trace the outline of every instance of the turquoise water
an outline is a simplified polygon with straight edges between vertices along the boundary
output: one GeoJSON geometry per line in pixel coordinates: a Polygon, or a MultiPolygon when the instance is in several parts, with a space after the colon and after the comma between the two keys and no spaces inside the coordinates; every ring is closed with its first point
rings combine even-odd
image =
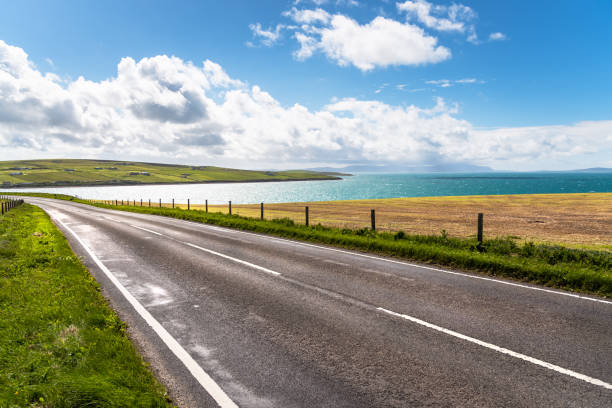
{"type": "Polygon", "coordinates": [[[612,173],[472,173],[468,174],[454,173],[437,173],[435,174],[359,174],[336,181],[318,181],[262,183],[192,184],[131,186],[44,188],[16,189],[12,191],[32,191],[68,194],[90,199],[158,200],[169,201],[173,198],[178,202],[186,202],[189,197],[192,203],[202,203],[207,198],[211,204],[231,201],[235,203],[329,201],[340,200],[430,196],[517,194],[607,192],[612,192],[612,173]]]}

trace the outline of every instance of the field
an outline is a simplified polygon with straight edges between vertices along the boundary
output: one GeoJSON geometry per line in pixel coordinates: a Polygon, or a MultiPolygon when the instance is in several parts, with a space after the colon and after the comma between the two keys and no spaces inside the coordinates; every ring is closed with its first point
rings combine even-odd
{"type": "Polygon", "coordinates": [[[337,174],[300,170],[278,171],[279,172],[242,170],[207,166],[191,166],[133,162],[97,160],[58,159],[50,160],[0,161],[0,186],[5,187],[99,185],[178,183],[235,182],[310,180],[337,179],[337,174]]]}
{"type": "MultiPolygon", "coordinates": [[[[370,226],[370,209],[376,209],[376,229],[383,231],[403,231],[408,234],[439,235],[444,230],[451,237],[474,237],[476,233],[478,212],[484,213],[484,234],[489,237],[514,237],[523,241],[559,243],[574,247],[612,250],[612,193],[515,195],[410,198],[278,204],[265,204],[265,215],[266,219],[289,218],[298,223],[304,223],[305,205],[309,206],[310,225],[320,224],[333,227],[356,229],[370,226]]],[[[251,217],[260,217],[260,205],[232,205],[233,214],[251,217]]],[[[208,210],[228,213],[228,205],[212,206],[208,210]]],[[[202,209],[201,205],[194,208],[202,209]]]]}
{"type": "Polygon", "coordinates": [[[0,217],[0,334],[0,407],[41,407],[130,406],[171,407],[164,389],[159,385],[126,335],[124,324],[110,308],[100,293],[98,285],[69,247],[67,241],[42,210],[30,205],[21,205],[0,217]]]}

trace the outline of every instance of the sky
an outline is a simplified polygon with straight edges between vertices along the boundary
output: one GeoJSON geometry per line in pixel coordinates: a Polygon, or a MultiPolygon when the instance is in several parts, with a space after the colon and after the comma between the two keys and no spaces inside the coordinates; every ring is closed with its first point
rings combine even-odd
{"type": "Polygon", "coordinates": [[[325,166],[370,165],[425,169],[442,165],[485,166],[501,171],[556,170],[612,166],[612,24],[612,2],[607,0],[565,1],[475,1],[377,0],[78,1],[0,1],[0,160],[47,158],[90,158],[148,161],[261,169],[308,168],[325,166]]]}

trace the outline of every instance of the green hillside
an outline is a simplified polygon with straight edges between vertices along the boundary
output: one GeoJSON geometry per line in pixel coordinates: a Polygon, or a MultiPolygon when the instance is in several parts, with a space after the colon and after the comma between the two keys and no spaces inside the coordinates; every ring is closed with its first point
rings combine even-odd
{"type": "Polygon", "coordinates": [[[205,166],[172,165],[166,164],[101,160],[61,159],[48,160],[0,161],[0,186],[4,188],[9,187],[97,185],[147,184],[170,183],[242,182],[265,181],[329,180],[340,179],[334,174],[302,170],[278,171],[254,171],[205,166]]]}

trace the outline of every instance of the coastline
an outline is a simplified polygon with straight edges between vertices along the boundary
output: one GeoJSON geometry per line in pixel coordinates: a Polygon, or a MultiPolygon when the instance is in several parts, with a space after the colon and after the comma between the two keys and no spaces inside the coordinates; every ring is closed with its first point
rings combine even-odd
{"type": "MultiPolygon", "coordinates": [[[[35,188],[54,188],[77,187],[88,187],[99,186],[103,187],[114,186],[133,186],[156,185],[171,185],[198,184],[251,183],[274,182],[316,181],[327,181],[342,180],[342,177],[334,176],[326,176],[328,177],[309,178],[275,179],[230,180],[189,181],[181,182],[134,182],[124,181],[116,183],[98,183],[94,182],[74,183],[30,183],[22,184],[0,185],[0,189],[35,188]]],[[[343,176],[351,176],[349,173],[343,176]]]]}

